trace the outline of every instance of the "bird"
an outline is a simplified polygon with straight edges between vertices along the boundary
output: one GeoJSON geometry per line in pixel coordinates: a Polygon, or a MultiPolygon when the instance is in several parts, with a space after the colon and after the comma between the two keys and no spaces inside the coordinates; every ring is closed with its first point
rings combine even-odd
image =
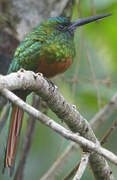
{"type": "MultiPolygon", "coordinates": [[[[43,76],[47,78],[51,78],[61,73],[63,73],[68,69],[69,69],[73,62],[73,59],[75,55],[74,34],[76,29],[80,26],[84,25],[111,15],[111,13],[108,13],[99,15],[95,16],[92,16],[73,21],[65,17],[51,17],[46,20],[42,22],[27,35],[17,48],[15,52],[9,68],[8,73],[16,72],[22,68],[26,70],[30,70],[35,72],[35,73],[39,72],[43,74],[43,76]]],[[[8,121],[10,121],[8,137],[6,147],[4,160],[3,171],[4,173],[5,168],[9,168],[12,175],[12,170],[14,166],[17,149],[19,139],[22,125],[23,114],[24,114],[23,110],[14,104],[11,104],[8,121]]],[[[19,88],[19,90],[12,91],[19,97],[25,101],[27,96],[30,93],[19,88]]]]}

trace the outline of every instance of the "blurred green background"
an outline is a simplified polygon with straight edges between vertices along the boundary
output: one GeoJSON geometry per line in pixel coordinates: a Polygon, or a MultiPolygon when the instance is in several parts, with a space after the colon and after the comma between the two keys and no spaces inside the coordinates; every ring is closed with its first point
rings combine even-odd
{"type": "MultiPolygon", "coordinates": [[[[96,22],[86,25],[81,28],[77,29],[75,34],[76,56],[74,59],[74,63],[70,69],[62,75],[52,79],[59,88],[59,90],[69,103],[75,104],[77,108],[84,117],[89,121],[104,105],[108,103],[110,99],[116,92],[117,86],[117,82],[116,78],[117,74],[117,11],[117,0],[95,0],[94,2],[91,0],[82,0],[80,4],[76,2],[73,8],[73,12],[72,19],[75,20],[80,16],[85,17],[97,14],[110,13],[110,12],[114,14],[100,21],[96,22]]],[[[64,139],[58,135],[50,129],[41,124],[42,123],[37,122],[36,125],[35,138],[34,136],[33,144],[31,149],[26,163],[25,170],[24,180],[36,180],[40,178],[48,169],[53,163],[58,155],[59,155],[63,152],[70,142],[64,139]],[[61,149],[59,147],[61,143],[61,149]]],[[[116,110],[108,120],[101,125],[96,131],[97,138],[100,139],[105,133],[117,116],[117,112],[116,110]]],[[[63,171],[57,179],[57,180],[61,180],[65,175],[80,159],[81,151],[75,153],[63,171]]],[[[103,146],[115,153],[117,153],[117,147],[116,138],[117,130],[116,128],[103,146]]],[[[91,173],[88,168],[82,178],[82,180],[93,180],[91,173]]],[[[55,120],[63,125],[53,112],[48,111],[48,116],[55,120]]],[[[112,169],[114,175],[117,177],[117,168],[114,164],[109,163],[112,169]]],[[[2,180],[13,179],[7,177],[7,172],[4,176],[0,174],[0,179],[2,180]]],[[[26,121],[24,120],[22,131],[22,135],[25,130],[26,125],[26,121]]],[[[21,149],[20,147],[19,149],[18,156],[21,149]]],[[[26,114],[25,119],[27,119],[28,117],[26,114]]]]}

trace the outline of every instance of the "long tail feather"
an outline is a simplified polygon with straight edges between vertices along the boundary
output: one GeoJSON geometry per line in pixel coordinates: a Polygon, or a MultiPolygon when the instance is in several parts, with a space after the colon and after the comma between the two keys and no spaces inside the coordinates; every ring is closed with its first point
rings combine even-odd
{"type": "Polygon", "coordinates": [[[12,174],[11,171],[12,173],[12,168],[14,164],[16,154],[19,138],[20,133],[22,125],[22,120],[24,112],[20,108],[15,105],[12,105],[12,112],[10,126],[9,132],[7,145],[6,150],[5,158],[4,163],[4,165],[3,172],[5,168],[8,167],[10,168],[8,169],[11,169],[10,175],[12,174]]]}

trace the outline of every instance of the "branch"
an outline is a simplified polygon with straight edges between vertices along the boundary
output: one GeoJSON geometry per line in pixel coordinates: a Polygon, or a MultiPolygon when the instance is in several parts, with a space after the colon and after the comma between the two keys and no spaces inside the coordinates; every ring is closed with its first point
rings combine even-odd
{"type": "MultiPolygon", "coordinates": [[[[45,80],[41,74],[36,74],[30,71],[26,71],[22,70],[17,72],[19,73],[13,73],[9,75],[0,77],[0,90],[2,94],[7,96],[7,92],[5,95],[4,93],[9,91],[2,88],[6,88],[11,90],[24,88],[22,89],[28,89],[37,93],[46,101],[53,112],[55,112],[58,117],[64,121],[73,132],[79,132],[81,136],[82,136],[92,141],[98,145],[99,143],[94,134],[89,124],[86,120],[86,119],[82,117],[78,111],[76,110],[74,106],[67,103],[63,96],[62,96],[58,93],[57,88],[53,87],[51,83],[49,83],[46,79],[45,80]]],[[[94,173],[96,178],[99,179],[103,177],[108,177],[110,180],[111,175],[111,171],[107,164],[107,163],[104,158],[95,153],[92,153],[90,157],[90,164],[94,173]]],[[[17,104],[17,100],[13,103],[17,104]]],[[[84,150],[88,150],[86,146],[84,150]]],[[[6,98],[10,99],[10,96],[6,98]]]]}
{"type": "MultiPolygon", "coordinates": [[[[95,130],[105,121],[112,115],[113,111],[115,111],[117,107],[117,93],[115,93],[108,104],[103,107],[95,116],[91,119],[90,124],[93,130],[95,130]]],[[[60,173],[60,171],[58,167],[61,167],[61,164],[63,169],[64,159],[66,159],[67,157],[67,161],[71,159],[68,159],[67,156],[68,158],[70,153],[70,156],[74,154],[74,150],[73,152],[74,147],[76,147],[76,144],[74,143],[70,143],[70,145],[68,145],[67,149],[69,149],[68,153],[66,154],[66,158],[64,155],[64,158],[62,158],[63,154],[65,154],[65,152],[64,152],[51,167],[47,172],[48,175],[49,173],[50,178],[53,174],[53,177],[56,172],[57,174],[58,169],[60,173]],[[59,159],[61,159],[61,161],[58,160],[59,159]]]]}
{"type": "Polygon", "coordinates": [[[79,167],[74,178],[72,179],[75,180],[80,180],[82,177],[87,166],[90,154],[90,153],[83,152],[82,156],[79,167]]]}
{"type": "Polygon", "coordinates": [[[9,114],[9,106],[8,104],[5,108],[5,110],[1,117],[0,118],[0,134],[5,124],[9,114]]]}
{"type": "Polygon", "coordinates": [[[88,48],[86,41],[83,39],[84,40],[84,44],[86,51],[87,59],[89,68],[92,76],[92,80],[94,84],[96,91],[97,99],[98,107],[100,110],[101,106],[101,100],[98,87],[96,79],[95,74],[91,60],[91,58],[88,48]]]}
{"type": "MultiPolygon", "coordinates": [[[[35,131],[36,121],[34,116],[31,117],[30,116],[27,122],[27,125],[26,130],[24,135],[23,144],[22,143],[20,158],[17,169],[14,179],[15,180],[23,180],[24,174],[24,169],[28,155],[32,145],[33,141],[34,133],[35,131]]],[[[33,94],[33,99],[32,106],[36,108],[38,108],[39,104],[40,104],[39,97],[33,94]]]]}
{"type": "Polygon", "coordinates": [[[105,143],[107,140],[107,139],[111,134],[116,127],[117,125],[117,118],[112,124],[111,126],[107,131],[100,141],[101,145],[105,143]]]}
{"type": "Polygon", "coordinates": [[[91,0],[91,5],[92,15],[95,16],[96,16],[95,4],[94,0],[91,0]]]}
{"type": "Polygon", "coordinates": [[[78,164],[65,176],[63,180],[69,180],[76,172],[79,167],[80,163],[78,161],[78,164]]]}
{"type": "MultiPolygon", "coordinates": [[[[112,115],[113,111],[115,111],[117,107],[117,93],[115,93],[108,104],[103,107],[105,108],[103,108],[92,118],[90,122],[91,126],[93,129],[94,130],[95,130],[105,121],[112,115]]],[[[56,165],[56,167],[54,163],[50,169],[52,168],[54,170],[50,173],[54,174],[57,170],[59,166],[60,168],[62,163],[63,165],[64,159],[63,159],[59,162],[57,159],[56,165]]],[[[71,144],[67,147],[69,150],[68,154],[66,156],[74,154],[73,148],[74,150],[75,143],[69,143],[71,144]]],[[[58,158],[61,158],[62,154],[61,156],[58,158]]],[[[49,174],[49,169],[48,172],[49,174]]],[[[65,156],[64,158],[66,158],[65,156]]]]}
{"type": "Polygon", "coordinates": [[[116,165],[117,165],[117,156],[113,153],[104,148],[101,147],[99,143],[93,143],[93,142],[88,140],[83,137],[78,135],[77,133],[73,133],[69,130],[66,129],[44,114],[37,110],[33,107],[28,104],[27,104],[22,100],[10,91],[8,89],[4,89],[2,90],[1,91],[2,95],[18,106],[29,114],[36,118],[37,119],[42,123],[49,127],[62,136],[69,140],[71,140],[79,144],[89,151],[91,151],[90,150],[95,152],[98,153],[103,156],[116,165]]]}
{"type": "Polygon", "coordinates": [[[117,106],[117,93],[115,93],[114,96],[113,96],[108,104],[104,106],[104,108],[99,111],[92,119],[90,122],[91,126],[92,126],[93,130],[97,129],[102,123],[103,122],[109,118],[113,112],[114,111],[116,110],[117,106]]]}
{"type": "MultiPolygon", "coordinates": [[[[108,104],[104,106],[104,108],[99,111],[91,120],[90,122],[91,126],[93,129],[94,130],[98,128],[99,128],[100,125],[105,121],[112,115],[113,111],[115,111],[117,107],[117,92],[111,99],[109,103],[108,104]]],[[[76,144],[74,143],[70,143],[70,145],[68,145],[67,149],[69,149],[68,154],[67,152],[66,156],[63,157],[65,158],[62,158],[63,154],[65,154],[65,152],[63,152],[63,153],[57,160],[50,168],[47,172],[47,174],[49,174],[50,178],[53,174],[53,177],[55,173],[57,173],[58,169],[60,173],[60,171],[58,167],[61,167],[61,164],[63,169],[64,159],[68,158],[67,159],[67,161],[72,159],[68,159],[70,153],[70,157],[74,154],[74,150],[73,152],[74,147],[76,147],[76,144]],[[61,159],[61,161],[58,161],[58,159],[61,159]]]]}

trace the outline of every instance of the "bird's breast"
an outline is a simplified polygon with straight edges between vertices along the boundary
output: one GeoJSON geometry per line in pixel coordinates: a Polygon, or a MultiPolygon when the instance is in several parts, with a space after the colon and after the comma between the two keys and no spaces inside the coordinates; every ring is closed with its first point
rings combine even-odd
{"type": "Polygon", "coordinates": [[[44,57],[41,59],[41,62],[37,70],[37,72],[38,72],[42,73],[45,77],[50,78],[56,76],[56,75],[64,72],[71,66],[73,61],[72,62],[72,57],[67,58],[65,61],[53,62],[51,63],[47,61],[46,60],[44,57]]]}

